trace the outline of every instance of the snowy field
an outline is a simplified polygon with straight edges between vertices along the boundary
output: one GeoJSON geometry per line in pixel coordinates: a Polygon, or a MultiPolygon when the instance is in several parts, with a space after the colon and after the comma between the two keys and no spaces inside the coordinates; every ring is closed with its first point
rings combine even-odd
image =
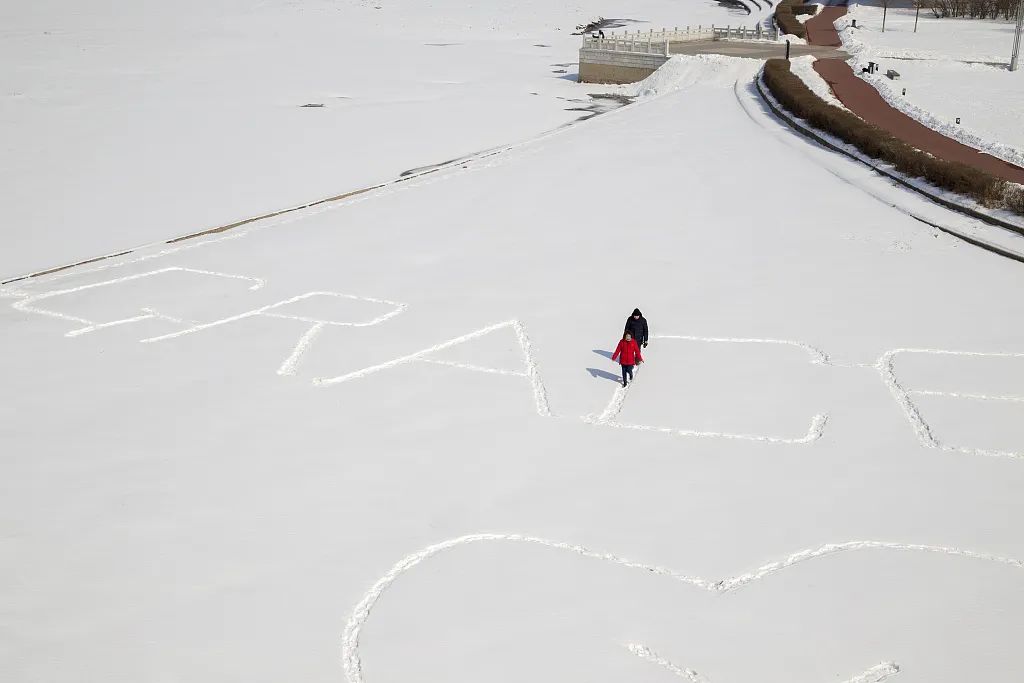
{"type": "Polygon", "coordinates": [[[687,23],[754,24],[770,10],[748,17],[707,0],[641,0],[624,5],[595,0],[553,5],[539,0],[492,2],[365,0],[184,0],[177,2],[35,0],[29,3],[0,2],[0,184],[6,189],[0,280],[190,233],[389,180],[404,172],[536,135],[587,115],[588,93],[602,90],[576,85],[578,38],[569,33],[599,16],[632,20],[619,29],[647,29],[687,23]]]}
{"type": "MultiPolygon", "coordinates": [[[[0,376],[9,399],[0,408],[0,629],[0,671],[16,683],[221,681],[394,682],[606,681],[940,683],[1020,680],[1024,613],[1024,343],[1024,267],[951,238],[904,213],[966,222],[791,133],[765,110],[749,87],[757,62],[676,59],[678,89],[557,132],[374,192],[206,238],[156,248],[0,288],[0,376]],[[644,310],[654,336],[635,385],[623,392],[608,356],[632,307],[644,310]],[[799,187],[799,212],[779,205],[799,187]]],[[[145,230],[153,214],[140,212],[119,228],[145,230]]]]}
{"type": "Polygon", "coordinates": [[[962,142],[1019,165],[1024,164],[1024,71],[1011,72],[1006,68],[1010,58],[1015,25],[1013,21],[937,18],[928,10],[922,10],[916,34],[914,30],[914,10],[906,7],[889,7],[884,34],[881,30],[883,12],[881,6],[851,5],[849,14],[837,22],[845,48],[855,54],[856,72],[871,60],[882,64],[882,72],[867,78],[891,104],[921,122],[962,142]],[[894,82],[883,75],[890,68],[900,72],[901,78],[894,82]],[[852,18],[857,20],[858,29],[850,28],[852,18]]]}
{"type": "Polygon", "coordinates": [[[955,683],[1020,680],[1024,603],[1024,343],[1024,266],[964,244],[910,215],[971,233],[977,226],[808,143],[772,118],[748,87],[759,63],[712,57],[677,59],[642,86],[610,89],[573,84],[578,38],[566,34],[597,15],[640,20],[631,27],[749,22],[709,2],[649,0],[622,7],[589,0],[572,5],[354,2],[48,2],[0,6],[0,126],[8,200],[0,274],[13,275],[115,251],[385,181],[382,189],[247,226],[0,287],[0,495],[0,679],[17,683],[153,682],[652,681],[699,683],[955,683]],[[644,309],[654,334],[635,386],[622,390],[609,355],[633,306],[644,309]],[[592,92],[640,94],[640,103],[573,125],[592,92]],[[390,184],[401,172],[466,155],[465,162],[390,184]],[[799,212],[779,206],[799,186],[799,212]]]}

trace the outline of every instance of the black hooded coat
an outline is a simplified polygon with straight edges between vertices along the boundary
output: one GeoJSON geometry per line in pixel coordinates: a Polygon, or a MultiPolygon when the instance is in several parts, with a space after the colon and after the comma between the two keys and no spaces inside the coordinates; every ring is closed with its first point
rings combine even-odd
{"type": "Polygon", "coordinates": [[[639,309],[635,309],[631,316],[627,318],[623,333],[630,333],[633,339],[640,345],[646,344],[648,340],[648,324],[639,309]],[[639,315],[639,319],[634,319],[634,316],[639,315]]]}

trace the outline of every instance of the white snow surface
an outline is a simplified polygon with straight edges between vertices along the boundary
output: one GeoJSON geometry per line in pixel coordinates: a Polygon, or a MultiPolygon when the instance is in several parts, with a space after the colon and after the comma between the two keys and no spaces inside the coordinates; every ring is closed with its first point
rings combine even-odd
{"type": "Polygon", "coordinates": [[[790,59],[790,69],[796,75],[816,94],[829,104],[846,110],[846,108],[834,94],[828,84],[820,74],[812,68],[816,57],[808,55],[790,59]]]}
{"type": "Polygon", "coordinates": [[[543,1],[468,3],[457,0],[184,0],[172,3],[132,0],[40,0],[0,5],[0,184],[5,188],[4,249],[0,250],[0,280],[202,230],[392,179],[403,172],[529,137],[577,119],[595,88],[575,84],[580,37],[570,35],[576,25],[604,16],[636,20],[623,27],[633,30],[702,23],[755,24],[764,14],[738,16],[707,0],[640,0],[623,7],[598,0],[553,5],[543,1]]]}
{"type": "Polygon", "coordinates": [[[714,54],[703,54],[699,55],[674,55],[660,68],[644,80],[637,83],[619,86],[619,92],[628,96],[648,99],[693,86],[698,83],[709,86],[730,87],[739,79],[748,80],[757,72],[763,62],[759,60],[736,58],[714,54]]]}
{"type": "Polygon", "coordinates": [[[809,3],[816,7],[814,14],[807,14],[797,15],[796,18],[800,23],[805,23],[819,13],[824,5],[820,3],[809,3]]]}
{"type": "Polygon", "coordinates": [[[927,126],[963,143],[1018,165],[1024,164],[1024,71],[1010,72],[1006,67],[1012,48],[1014,23],[1001,20],[937,19],[927,10],[922,10],[917,33],[913,32],[914,9],[889,7],[885,32],[881,32],[882,12],[880,6],[851,5],[849,13],[836,22],[845,48],[856,56],[851,62],[860,76],[871,83],[891,105],[927,126]],[[870,61],[881,63],[881,71],[872,76],[860,71],[870,61]],[[900,73],[899,80],[890,80],[883,75],[890,68],[900,73]],[[857,20],[858,28],[851,28],[853,18],[857,20]]]}
{"type": "MultiPolygon", "coordinates": [[[[674,74],[633,105],[363,194],[194,240],[148,247],[123,256],[0,287],[0,376],[8,399],[0,408],[0,672],[11,682],[462,682],[662,680],[815,683],[1013,681],[1024,675],[1018,646],[1024,636],[1024,427],[1024,298],[1024,265],[968,245],[910,216],[962,225],[967,221],[802,138],[772,116],[751,90],[748,62],[673,60],[674,74]],[[644,310],[653,334],[635,384],[623,390],[609,356],[633,307],[644,310]],[[800,210],[781,209],[780,198],[794,198],[800,210]]],[[[128,232],[151,217],[140,213],[110,222],[128,232]]]]}

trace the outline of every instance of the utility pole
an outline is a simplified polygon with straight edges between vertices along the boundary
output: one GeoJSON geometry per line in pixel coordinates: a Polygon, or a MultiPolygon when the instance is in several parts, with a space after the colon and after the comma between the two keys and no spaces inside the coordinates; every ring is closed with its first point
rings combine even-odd
{"type": "Polygon", "coordinates": [[[887,8],[889,3],[888,0],[882,0],[883,10],[883,20],[881,32],[885,32],[885,27],[887,12],[887,8]]]}
{"type": "Polygon", "coordinates": [[[915,5],[916,8],[915,17],[914,33],[918,32],[917,31],[918,22],[921,4],[924,0],[916,0],[915,5]]]}
{"type": "Polygon", "coordinates": [[[1017,18],[1013,51],[1009,67],[1012,72],[1018,69],[1021,49],[1022,28],[1024,30],[1024,0],[1020,0],[1017,10],[1017,18]]]}

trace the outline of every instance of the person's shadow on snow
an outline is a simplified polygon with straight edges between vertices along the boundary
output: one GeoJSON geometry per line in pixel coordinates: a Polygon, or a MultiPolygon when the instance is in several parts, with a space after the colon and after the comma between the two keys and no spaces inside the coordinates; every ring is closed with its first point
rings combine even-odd
{"type": "MultiPolygon", "coordinates": [[[[598,378],[611,380],[617,382],[621,382],[621,378],[614,373],[604,370],[596,368],[586,368],[593,378],[598,378]]],[[[613,354],[612,352],[598,349],[594,349],[593,352],[610,360],[613,354]]]]}

